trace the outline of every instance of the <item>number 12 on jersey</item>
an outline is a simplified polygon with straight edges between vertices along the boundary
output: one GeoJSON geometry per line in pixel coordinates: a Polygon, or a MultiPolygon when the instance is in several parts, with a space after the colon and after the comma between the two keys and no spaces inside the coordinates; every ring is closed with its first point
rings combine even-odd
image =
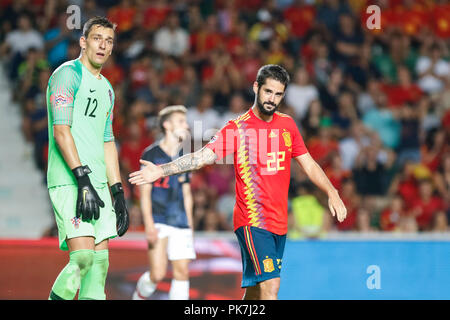
{"type": "Polygon", "coordinates": [[[97,100],[96,98],[92,99],[89,97],[88,96],[88,101],[84,115],[87,116],[88,116],[88,114],[89,108],[91,104],[91,99],[92,101],[92,105],[93,103],[94,107],[91,112],[90,111],[89,117],[96,117],[94,113],[96,111],[98,104],[97,100]]]}

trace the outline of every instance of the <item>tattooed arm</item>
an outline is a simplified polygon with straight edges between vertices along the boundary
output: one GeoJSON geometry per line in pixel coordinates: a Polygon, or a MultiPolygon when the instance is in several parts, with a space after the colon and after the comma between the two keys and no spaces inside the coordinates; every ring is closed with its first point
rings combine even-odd
{"type": "Polygon", "coordinates": [[[133,184],[140,185],[147,183],[151,183],[162,177],[178,174],[199,169],[206,165],[213,164],[218,156],[210,149],[204,146],[203,148],[195,152],[183,156],[171,162],[157,166],[151,162],[140,159],[140,161],[145,167],[138,171],[131,173],[130,176],[129,182],[133,184]]]}

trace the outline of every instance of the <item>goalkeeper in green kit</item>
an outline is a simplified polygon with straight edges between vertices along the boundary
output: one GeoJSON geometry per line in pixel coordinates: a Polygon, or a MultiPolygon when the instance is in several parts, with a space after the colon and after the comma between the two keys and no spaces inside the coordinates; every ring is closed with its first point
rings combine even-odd
{"type": "Polygon", "coordinates": [[[79,58],[62,64],[54,72],[48,81],[47,96],[49,143],[47,183],[58,229],[60,249],[69,251],[69,262],[60,273],[52,287],[49,299],[74,299],[79,288],[78,299],[105,299],[105,283],[109,265],[108,244],[109,239],[122,235],[128,230],[129,218],[120,177],[118,155],[114,140],[112,125],[114,98],[113,88],[105,77],[100,74],[102,66],[111,54],[114,42],[115,26],[104,17],[94,17],[85,23],[80,41],[81,53],[79,58]]]}

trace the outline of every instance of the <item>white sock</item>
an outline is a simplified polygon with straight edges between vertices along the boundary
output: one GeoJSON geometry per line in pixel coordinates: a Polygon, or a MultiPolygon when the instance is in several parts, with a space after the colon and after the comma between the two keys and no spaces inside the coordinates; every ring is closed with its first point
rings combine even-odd
{"type": "Polygon", "coordinates": [[[155,290],[157,285],[150,280],[150,275],[149,271],[147,271],[140,277],[137,283],[136,289],[133,295],[133,300],[142,300],[149,297],[155,290]]]}
{"type": "Polygon", "coordinates": [[[169,300],[188,300],[189,298],[189,284],[190,286],[189,280],[179,280],[173,279],[171,283],[171,287],[169,293],[169,300]]]}

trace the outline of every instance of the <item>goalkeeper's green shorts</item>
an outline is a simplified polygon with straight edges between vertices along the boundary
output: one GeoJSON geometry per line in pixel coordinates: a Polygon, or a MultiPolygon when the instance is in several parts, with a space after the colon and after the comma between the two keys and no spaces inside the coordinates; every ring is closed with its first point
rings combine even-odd
{"type": "Polygon", "coordinates": [[[111,196],[107,185],[101,188],[95,187],[99,196],[106,206],[100,209],[100,215],[98,220],[93,219],[88,222],[81,221],[81,218],[76,218],[76,203],[78,191],[77,186],[73,185],[66,185],[49,188],[49,193],[52,204],[58,230],[59,246],[61,250],[69,250],[65,239],[68,239],[85,236],[91,236],[95,238],[96,245],[106,239],[117,237],[116,222],[116,216],[112,204],[111,196]]]}

